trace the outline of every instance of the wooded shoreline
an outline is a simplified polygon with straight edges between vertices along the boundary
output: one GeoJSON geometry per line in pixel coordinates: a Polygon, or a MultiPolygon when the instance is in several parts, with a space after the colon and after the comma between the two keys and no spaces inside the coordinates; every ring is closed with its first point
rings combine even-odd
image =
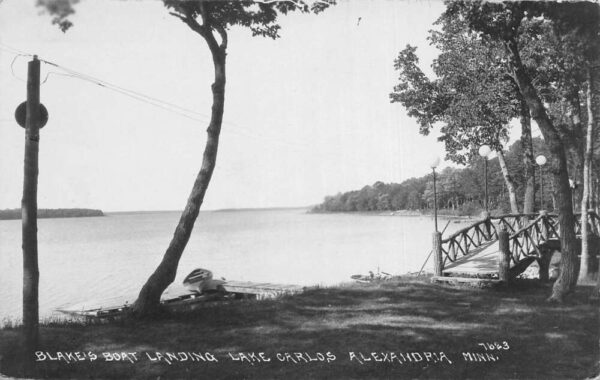
{"type": "MultiPolygon", "coordinates": [[[[311,209],[306,212],[310,214],[338,214],[361,215],[384,216],[411,217],[433,217],[433,210],[429,209],[417,210],[390,210],[368,211],[331,211],[315,209],[311,209]]],[[[438,212],[438,217],[445,219],[468,220],[476,220],[479,215],[485,211],[481,208],[479,212],[469,213],[462,213],[458,210],[444,209],[440,209],[438,212]]]]}

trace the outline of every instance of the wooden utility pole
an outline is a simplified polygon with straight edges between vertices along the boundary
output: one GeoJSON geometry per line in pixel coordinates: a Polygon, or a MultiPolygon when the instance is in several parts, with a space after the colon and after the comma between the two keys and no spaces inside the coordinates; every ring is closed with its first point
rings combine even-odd
{"type": "Polygon", "coordinates": [[[22,215],[23,280],[23,326],[25,355],[33,361],[33,353],[37,347],[39,335],[39,313],[38,296],[39,280],[38,257],[37,228],[37,196],[38,174],[39,137],[40,119],[40,62],[35,55],[33,60],[28,63],[27,94],[25,128],[24,178],[22,203],[21,207],[22,215]]]}

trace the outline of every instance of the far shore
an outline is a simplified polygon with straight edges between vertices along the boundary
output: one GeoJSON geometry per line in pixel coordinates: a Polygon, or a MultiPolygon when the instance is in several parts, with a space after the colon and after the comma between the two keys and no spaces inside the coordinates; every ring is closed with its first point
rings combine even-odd
{"type": "MultiPolygon", "coordinates": [[[[306,212],[313,214],[348,214],[382,216],[391,216],[414,217],[433,217],[433,210],[394,210],[396,211],[388,210],[364,211],[358,211],[346,212],[342,211],[338,212],[332,211],[317,211],[310,209],[306,212]]],[[[451,210],[440,210],[438,213],[438,218],[445,219],[468,220],[475,220],[477,217],[470,215],[457,214],[451,210]]]]}
{"type": "MultiPolygon", "coordinates": [[[[104,211],[97,209],[75,208],[62,208],[58,209],[37,209],[37,215],[38,219],[51,218],[67,218],[90,217],[98,217],[105,216],[104,211]]],[[[0,210],[0,220],[16,220],[21,219],[21,208],[16,209],[8,209],[0,210]]]]}

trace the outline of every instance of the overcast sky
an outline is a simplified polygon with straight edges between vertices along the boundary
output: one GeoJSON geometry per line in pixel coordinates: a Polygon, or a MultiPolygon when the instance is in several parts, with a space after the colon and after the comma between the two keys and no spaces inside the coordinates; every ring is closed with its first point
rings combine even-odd
{"type": "MultiPolygon", "coordinates": [[[[42,62],[42,78],[41,99],[50,112],[50,119],[40,136],[39,208],[86,207],[107,210],[182,210],[200,166],[211,102],[212,63],[204,40],[166,10],[160,1],[82,0],[72,18],[75,26],[64,34],[33,6],[35,0],[4,0],[0,5],[0,100],[0,208],[19,208],[22,191],[24,131],[14,122],[14,108],[25,99],[26,65],[30,58],[9,53],[9,46],[108,82],[197,112],[196,121],[73,77],[48,73],[61,71],[42,62]]],[[[274,40],[251,36],[249,30],[232,29],[229,38],[225,115],[216,169],[202,209],[253,207],[304,206],[319,203],[325,195],[359,188],[377,181],[394,182],[426,174],[433,157],[444,155],[443,146],[434,136],[420,136],[416,122],[406,116],[403,106],[389,103],[389,94],[397,80],[392,61],[406,44],[418,45],[423,68],[427,70],[436,53],[426,43],[427,32],[443,9],[443,1],[340,0],[338,5],[319,15],[289,15],[281,18],[281,39],[274,40]]]]}

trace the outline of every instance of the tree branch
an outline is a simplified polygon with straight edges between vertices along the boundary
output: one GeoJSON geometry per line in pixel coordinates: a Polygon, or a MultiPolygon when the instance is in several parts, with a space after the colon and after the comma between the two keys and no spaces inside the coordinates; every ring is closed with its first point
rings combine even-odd
{"type": "Polygon", "coordinates": [[[169,14],[178,18],[182,21],[185,22],[185,18],[179,14],[175,12],[169,12],[169,14]]]}
{"type": "Polygon", "coordinates": [[[183,16],[177,13],[173,12],[168,12],[172,15],[178,18],[183,22],[188,25],[191,29],[200,34],[204,37],[205,33],[207,32],[203,26],[203,25],[198,24],[198,22],[193,18],[188,15],[183,16]]]}
{"type": "MultiPolygon", "coordinates": [[[[183,15],[173,12],[168,12],[172,15],[178,18],[187,25],[194,31],[201,35],[204,38],[213,54],[224,54],[224,48],[218,44],[212,32],[211,33],[210,25],[206,24],[200,25],[197,20],[190,16],[189,14],[183,15]]],[[[224,42],[226,47],[227,40],[225,36],[224,42]]],[[[226,37],[226,34],[224,30],[223,31],[226,37]]]]}
{"type": "Polygon", "coordinates": [[[224,27],[215,25],[215,29],[219,34],[221,38],[222,42],[221,40],[220,48],[224,51],[227,49],[228,41],[227,33],[224,27]]]}
{"type": "Polygon", "coordinates": [[[207,26],[209,24],[208,13],[206,10],[206,7],[204,6],[204,2],[200,1],[199,4],[200,9],[200,13],[202,20],[202,24],[203,26],[207,26]]]}

